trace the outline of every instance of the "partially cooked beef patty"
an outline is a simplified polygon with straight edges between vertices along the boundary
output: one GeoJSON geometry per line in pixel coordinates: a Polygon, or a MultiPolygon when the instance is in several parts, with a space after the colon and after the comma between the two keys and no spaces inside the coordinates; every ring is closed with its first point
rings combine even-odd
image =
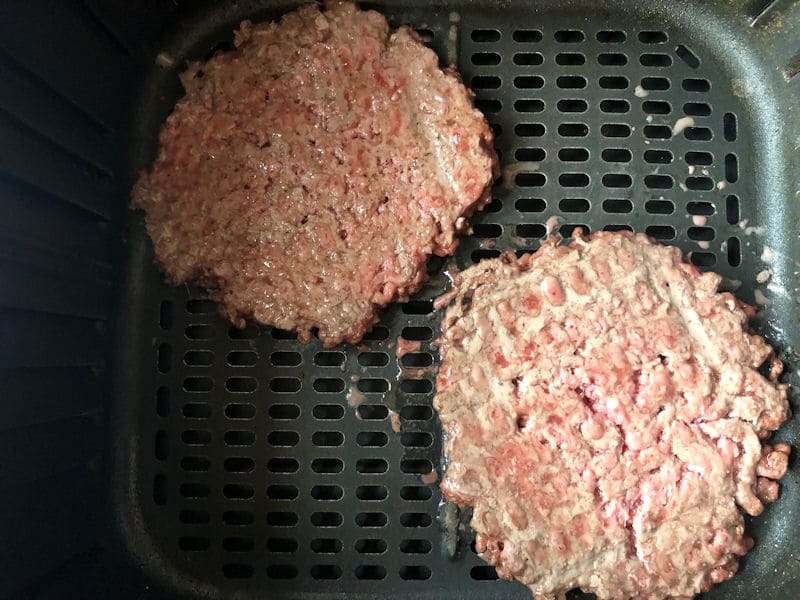
{"type": "Polygon", "coordinates": [[[234,51],[219,54],[204,63],[192,63],[181,77],[186,93],[162,127],[159,154],[151,170],[142,174],[133,191],[133,207],[146,210],[146,223],[159,263],[172,283],[195,282],[212,289],[224,315],[241,326],[247,318],[296,332],[307,342],[314,327],[325,345],[358,341],[377,320],[377,309],[394,300],[406,301],[424,283],[428,256],[452,254],[457,244],[455,233],[467,229],[466,217],[489,202],[488,188],[497,170],[491,131],[455,72],[439,69],[437,56],[406,26],[393,32],[378,12],[358,10],[352,3],[339,3],[322,10],[311,4],[284,16],[280,22],[257,25],[244,22],[236,33],[234,51]]]}
{"type": "Polygon", "coordinates": [[[446,450],[450,462],[441,487],[447,499],[474,508],[472,526],[477,533],[476,549],[503,577],[520,580],[538,596],[549,598],[577,586],[604,599],[657,599],[690,597],[731,576],[753,542],[745,535],[742,511],[755,516],[778,495],[778,480],[786,470],[789,446],[761,444],[787,417],[786,387],[776,382],[782,366],[762,338],[746,333],[749,308],[717,289],[721,278],[683,263],[679,249],[659,245],[643,235],[600,233],[560,246],[548,241],[538,253],[517,258],[512,254],[481,262],[458,275],[439,341],[442,360],[434,402],[447,435],[446,450]]]}

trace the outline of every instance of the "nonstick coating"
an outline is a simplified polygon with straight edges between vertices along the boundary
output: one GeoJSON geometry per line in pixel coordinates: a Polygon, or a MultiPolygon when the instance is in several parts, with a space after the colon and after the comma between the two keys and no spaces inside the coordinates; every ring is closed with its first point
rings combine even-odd
{"type": "MultiPolygon", "coordinates": [[[[776,345],[787,364],[787,381],[797,386],[799,222],[797,124],[798,78],[790,78],[789,39],[799,39],[800,13],[786,3],[780,20],[753,2],[652,2],[644,8],[632,0],[616,2],[455,3],[405,7],[390,2],[376,5],[395,24],[412,24],[446,64],[455,63],[493,127],[506,178],[495,186],[492,203],[473,219],[474,234],[464,239],[452,261],[432,260],[430,283],[408,304],[390,306],[364,343],[323,350],[317,340],[302,346],[291,334],[267,328],[232,329],[201,290],[163,284],[138,213],[131,215],[128,276],[117,370],[117,515],[127,546],[152,580],[175,595],[229,598],[437,597],[531,598],[525,587],[502,580],[472,552],[468,517],[443,504],[438,487],[425,473],[442,470],[441,429],[432,408],[439,313],[432,312],[432,300],[447,286],[446,270],[460,269],[505,250],[535,251],[551,226],[567,238],[574,229],[633,229],[680,247],[698,268],[717,271],[744,302],[760,301],[755,328],[776,345]],[[397,337],[421,341],[421,351],[396,359],[397,337]],[[692,117],[688,128],[673,136],[672,127],[682,117],[692,117]],[[757,273],[771,269],[770,282],[757,284],[757,273]]],[[[177,76],[183,61],[228,48],[238,20],[273,18],[294,6],[287,3],[231,2],[191,14],[167,34],[162,51],[176,60],[177,67],[154,66],[142,93],[132,149],[131,174],[152,162],[158,129],[181,92],[177,76]]],[[[794,454],[778,501],[748,525],[756,544],[736,577],[704,596],[719,599],[795,599],[800,588],[800,471],[794,454]]],[[[793,418],[775,437],[798,445],[798,421],[793,418]]]]}

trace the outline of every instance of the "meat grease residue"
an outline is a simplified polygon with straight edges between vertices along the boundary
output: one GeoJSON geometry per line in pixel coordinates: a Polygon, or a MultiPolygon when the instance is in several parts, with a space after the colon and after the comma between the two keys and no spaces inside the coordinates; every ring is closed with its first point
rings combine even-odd
{"type": "Polygon", "coordinates": [[[766,283],[770,278],[773,272],[769,269],[765,269],[756,274],[756,279],[757,283],[762,284],[766,283]]]}
{"type": "Polygon", "coordinates": [[[749,219],[743,219],[739,224],[739,228],[743,230],[745,234],[749,236],[754,234],[757,235],[763,235],[765,228],[762,226],[748,226],[749,219]]]}
{"type": "Polygon", "coordinates": [[[519,162],[506,165],[502,167],[501,174],[503,186],[508,189],[512,189],[515,185],[515,179],[517,175],[521,173],[538,171],[540,164],[537,162],[528,161],[526,162],[519,162]]]}
{"type": "Polygon", "coordinates": [[[692,117],[683,117],[678,119],[673,126],[672,131],[672,135],[675,136],[679,134],[689,127],[693,127],[696,123],[692,117]]]}
{"type": "Polygon", "coordinates": [[[439,522],[442,535],[442,545],[447,555],[451,558],[455,558],[457,554],[460,534],[460,510],[457,505],[451,502],[443,501],[439,507],[439,522]]]}
{"type": "Polygon", "coordinates": [[[389,417],[390,425],[392,429],[395,433],[401,433],[401,421],[399,413],[395,411],[390,409],[389,412],[389,417]]]}
{"type": "Polygon", "coordinates": [[[545,225],[546,230],[545,234],[547,238],[557,231],[564,220],[560,216],[553,215],[546,220],[545,225]]]}
{"type": "Polygon", "coordinates": [[[448,281],[448,286],[450,289],[436,298],[433,305],[434,310],[439,310],[448,305],[456,294],[457,290],[454,288],[455,280],[459,272],[457,265],[451,261],[447,266],[444,273],[448,281]]]}
{"type": "Polygon", "coordinates": [[[351,385],[347,393],[346,398],[348,404],[351,408],[356,409],[366,400],[364,393],[358,390],[356,380],[351,385]]]}
{"type": "Polygon", "coordinates": [[[438,470],[434,469],[428,473],[421,475],[420,480],[424,483],[429,485],[437,482],[439,478],[438,470]]]}
{"type": "Polygon", "coordinates": [[[408,340],[402,337],[398,337],[396,343],[396,357],[400,359],[407,354],[417,352],[421,349],[421,341],[408,340]]]}

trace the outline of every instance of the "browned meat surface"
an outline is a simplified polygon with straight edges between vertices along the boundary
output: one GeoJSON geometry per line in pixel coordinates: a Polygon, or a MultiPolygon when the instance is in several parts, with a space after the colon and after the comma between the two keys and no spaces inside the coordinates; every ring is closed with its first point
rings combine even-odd
{"type": "Polygon", "coordinates": [[[315,327],[325,345],[358,341],[377,320],[377,309],[395,300],[404,301],[423,284],[428,256],[452,254],[456,246],[455,233],[467,229],[466,217],[490,200],[486,190],[497,170],[491,132],[456,73],[440,71],[436,55],[406,26],[391,32],[384,17],[373,11],[360,11],[352,3],[340,3],[322,11],[315,5],[304,6],[276,23],[257,25],[244,22],[236,33],[235,51],[217,55],[206,63],[192,63],[181,79],[186,92],[161,130],[159,154],[151,171],[142,174],[133,191],[133,207],[146,210],[146,223],[159,263],[172,283],[195,282],[212,289],[223,313],[240,326],[246,318],[298,332],[301,340],[308,341],[315,327]]]}
{"type": "Polygon", "coordinates": [[[730,294],[717,292],[720,278],[683,263],[679,249],[661,246],[642,235],[599,233],[561,247],[549,242],[538,252],[518,259],[511,254],[478,264],[456,276],[454,300],[443,321],[440,347],[442,362],[434,401],[447,436],[446,450],[450,463],[441,487],[447,499],[472,508],[477,550],[503,577],[520,580],[538,596],[549,598],[577,586],[604,599],[641,599],[688,598],[735,574],[739,559],[753,544],[744,531],[742,510],[754,516],[778,496],[777,480],[787,471],[788,445],[762,446],[762,441],[787,418],[786,386],[776,382],[781,366],[761,337],[746,334],[747,310],[730,294]],[[758,367],[771,360],[770,378],[760,375],[758,367]]]}

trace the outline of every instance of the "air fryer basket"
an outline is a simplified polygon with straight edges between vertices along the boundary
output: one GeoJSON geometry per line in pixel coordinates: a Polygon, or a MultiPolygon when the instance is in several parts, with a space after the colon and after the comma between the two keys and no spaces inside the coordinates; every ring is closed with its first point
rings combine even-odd
{"type": "MultiPolygon", "coordinates": [[[[211,598],[435,597],[530,598],[524,586],[502,581],[473,553],[467,515],[443,504],[434,476],[442,474],[441,431],[432,407],[439,314],[432,311],[432,300],[446,288],[449,260],[432,260],[430,283],[409,303],[391,306],[363,343],[326,350],[316,341],[303,346],[289,333],[251,325],[239,331],[220,318],[202,290],[163,284],[139,215],[132,213],[115,373],[115,512],[126,546],[153,585],[170,593],[211,598]],[[421,341],[421,350],[396,359],[397,337],[421,341]]],[[[798,138],[800,6],[797,2],[561,2],[376,4],[394,25],[412,24],[446,64],[455,63],[494,130],[504,172],[487,209],[473,218],[474,234],[463,239],[453,261],[458,269],[506,250],[535,251],[551,226],[567,238],[575,228],[641,231],[684,250],[693,264],[720,272],[739,297],[763,310],[755,326],[777,345],[788,366],[786,380],[797,386],[795,348],[800,340],[798,296],[800,201],[798,150],[789,151],[798,138]],[[756,274],[770,268],[770,282],[758,284],[756,274]]],[[[177,66],[152,65],[139,98],[132,145],[131,176],[153,159],[158,128],[181,92],[177,76],[185,60],[228,48],[238,20],[274,18],[294,5],[239,1],[196,12],[176,24],[157,51],[175,59],[177,66]]],[[[800,573],[800,472],[794,457],[778,502],[748,524],[757,544],[736,577],[707,594],[707,598],[796,598],[800,573]]],[[[798,444],[798,423],[793,418],[776,437],[798,444]]]]}

